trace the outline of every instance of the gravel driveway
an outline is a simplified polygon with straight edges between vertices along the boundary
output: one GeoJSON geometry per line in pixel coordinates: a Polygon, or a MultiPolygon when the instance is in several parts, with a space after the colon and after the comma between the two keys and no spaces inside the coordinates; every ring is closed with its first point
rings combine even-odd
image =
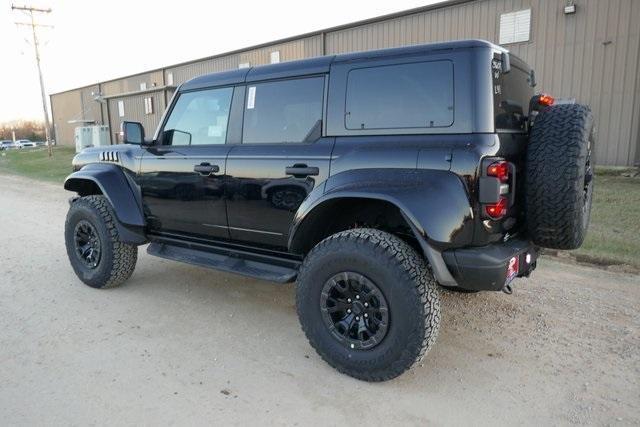
{"type": "Polygon", "coordinates": [[[580,423],[622,425],[640,425],[640,277],[543,259],[533,278],[516,282],[514,294],[490,293],[463,295],[443,292],[443,321],[438,343],[421,366],[395,380],[372,385],[338,374],[318,357],[302,335],[295,313],[293,285],[277,285],[149,257],[141,248],[137,270],[124,287],[100,291],[84,286],[74,275],[67,261],[63,240],[63,224],[69,195],[58,186],[0,175],[0,421],[4,425],[65,424],[246,424],[250,423],[346,425],[363,424],[441,425],[446,424],[509,424],[540,425],[580,423]]]}

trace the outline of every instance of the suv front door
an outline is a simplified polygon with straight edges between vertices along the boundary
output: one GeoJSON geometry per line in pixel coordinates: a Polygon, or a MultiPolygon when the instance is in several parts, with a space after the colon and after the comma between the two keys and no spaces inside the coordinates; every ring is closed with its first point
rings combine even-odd
{"type": "Polygon", "coordinates": [[[230,237],[235,240],[284,248],[287,244],[288,232],[298,207],[312,190],[327,179],[334,138],[322,137],[322,116],[325,80],[324,75],[247,84],[245,88],[242,144],[234,145],[227,158],[227,207],[230,237]]]}
{"type": "Polygon", "coordinates": [[[156,143],[147,149],[142,158],[140,179],[144,209],[151,232],[169,234],[185,234],[206,238],[229,238],[224,192],[225,161],[231,146],[226,144],[227,130],[234,88],[226,87],[181,93],[175,102],[156,143]]]}

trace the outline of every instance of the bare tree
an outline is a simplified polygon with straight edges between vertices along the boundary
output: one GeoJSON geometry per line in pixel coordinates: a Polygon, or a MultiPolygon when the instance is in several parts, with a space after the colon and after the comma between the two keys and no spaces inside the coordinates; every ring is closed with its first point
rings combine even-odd
{"type": "Polygon", "coordinates": [[[5,140],[9,140],[13,138],[12,131],[15,132],[16,139],[27,139],[35,141],[44,141],[46,137],[44,129],[45,125],[42,121],[28,120],[24,120],[22,121],[15,121],[4,123],[0,123],[0,139],[5,140]]]}

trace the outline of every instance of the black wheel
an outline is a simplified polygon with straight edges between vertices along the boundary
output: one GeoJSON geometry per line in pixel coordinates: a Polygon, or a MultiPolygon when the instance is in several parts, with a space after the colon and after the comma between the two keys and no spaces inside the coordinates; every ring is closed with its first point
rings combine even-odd
{"type": "Polygon", "coordinates": [[[330,331],[334,338],[344,345],[352,349],[364,350],[372,348],[381,342],[385,336],[389,325],[389,308],[386,298],[378,286],[364,275],[350,271],[335,274],[325,282],[321,292],[320,303],[320,308],[325,325],[330,331]]]}
{"type": "Polygon", "coordinates": [[[302,328],[313,347],[323,359],[340,372],[365,381],[384,381],[398,376],[419,362],[434,344],[439,329],[440,309],[438,286],[426,262],[406,243],[394,235],[374,229],[359,228],[346,231],[330,236],[317,245],[306,257],[298,277],[296,299],[297,309],[302,328]]]}
{"type": "Polygon", "coordinates": [[[120,241],[114,221],[114,215],[108,201],[102,195],[93,195],[80,198],[72,203],[66,218],[65,229],[65,240],[67,252],[70,262],[77,276],[87,285],[96,288],[105,288],[119,285],[128,279],[133,272],[137,259],[137,247],[120,241]]]}
{"type": "Polygon", "coordinates": [[[593,169],[592,160],[593,138],[593,119],[589,107],[576,104],[564,104],[546,108],[536,117],[527,150],[526,167],[526,194],[525,201],[527,228],[533,242],[539,246],[556,249],[574,249],[580,247],[584,240],[590,217],[593,189],[593,169]]]}

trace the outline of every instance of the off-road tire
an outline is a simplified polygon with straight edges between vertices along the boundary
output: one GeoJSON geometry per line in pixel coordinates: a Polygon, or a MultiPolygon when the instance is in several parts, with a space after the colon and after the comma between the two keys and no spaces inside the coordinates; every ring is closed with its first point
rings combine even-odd
{"type": "Polygon", "coordinates": [[[133,273],[137,260],[137,246],[121,242],[118,233],[115,223],[115,217],[109,201],[103,195],[91,195],[79,198],[72,203],[67,215],[65,225],[65,241],[69,260],[77,276],[87,285],[94,288],[106,288],[118,286],[127,280],[133,273]],[[75,252],[75,226],[82,220],[87,221],[94,227],[97,232],[100,244],[101,256],[97,266],[92,269],[86,267],[75,252]]]}
{"type": "Polygon", "coordinates": [[[325,361],[339,371],[357,379],[374,382],[388,380],[398,376],[418,363],[433,346],[438,333],[440,320],[440,303],[438,285],[427,263],[412,247],[394,235],[375,229],[359,228],[337,233],[325,239],[312,249],[305,259],[297,279],[296,305],[302,328],[312,346],[325,361]],[[320,306],[321,293],[324,283],[334,275],[345,271],[354,272],[365,276],[377,285],[387,300],[389,309],[389,326],[385,337],[375,347],[364,350],[352,349],[337,340],[323,322],[320,306]]]}
{"type": "Polygon", "coordinates": [[[577,104],[562,104],[545,108],[537,115],[532,129],[526,157],[526,181],[525,202],[527,230],[533,242],[542,247],[557,249],[574,249],[579,247],[584,240],[590,217],[593,188],[593,174],[591,154],[593,147],[593,118],[589,107],[577,104]]]}

